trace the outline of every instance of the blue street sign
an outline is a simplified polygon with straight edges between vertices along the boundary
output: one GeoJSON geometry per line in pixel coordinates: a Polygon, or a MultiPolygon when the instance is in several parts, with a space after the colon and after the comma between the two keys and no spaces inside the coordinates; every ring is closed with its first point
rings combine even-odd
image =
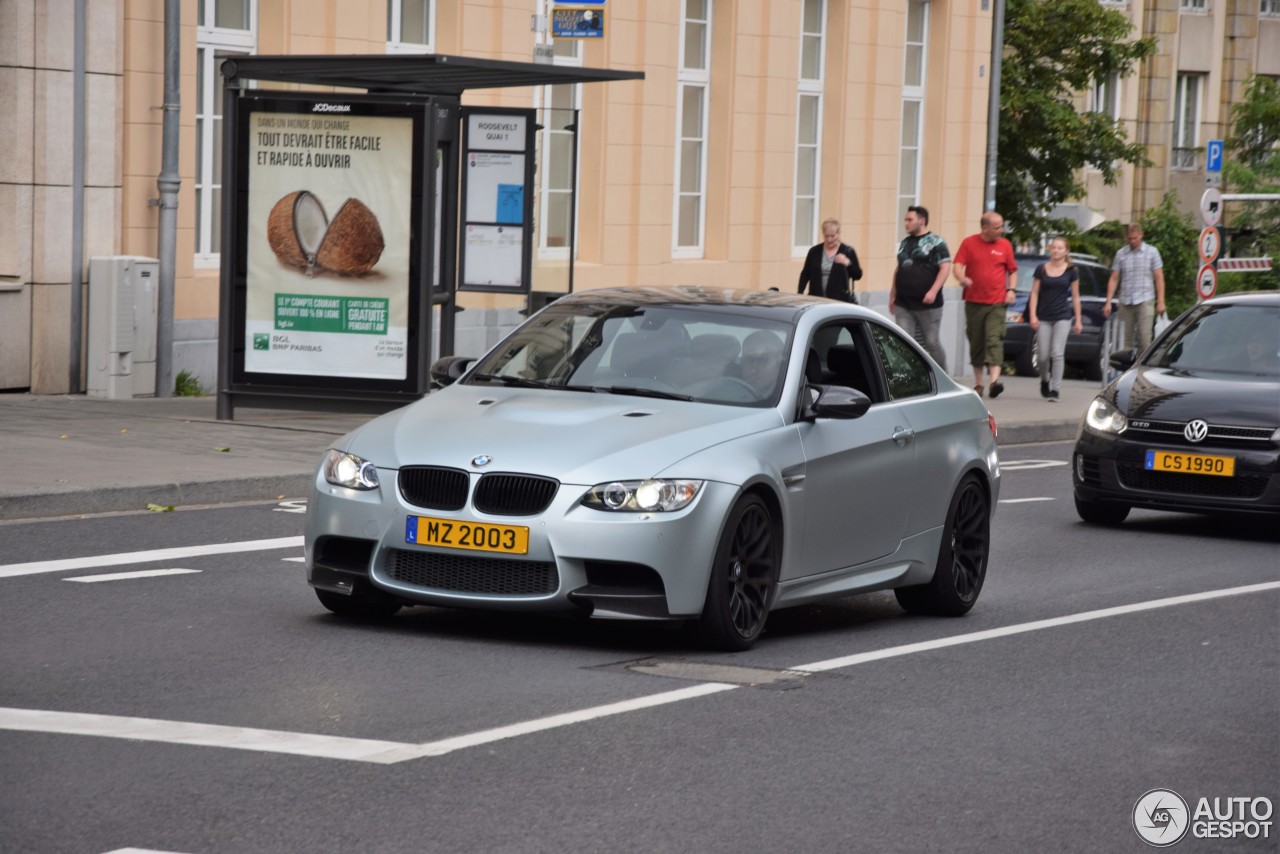
{"type": "Polygon", "coordinates": [[[1206,172],[1221,172],[1223,167],[1223,140],[1218,139],[1208,141],[1206,151],[1206,172]]]}

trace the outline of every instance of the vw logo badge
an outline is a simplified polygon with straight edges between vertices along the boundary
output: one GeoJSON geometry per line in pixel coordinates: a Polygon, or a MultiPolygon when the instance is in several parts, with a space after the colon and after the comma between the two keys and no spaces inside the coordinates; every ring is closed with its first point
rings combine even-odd
{"type": "Polygon", "coordinates": [[[488,455],[483,454],[475,456],[471,461],[471,464],[476,467],[483,467],[492,462],[492,458],[488,455]]]}
{"type": "Polygon", "coordinates": [[[1208,424],[1203,420],[1197,419],[1189,422],[1184,429],[1184,435],[1188,442],[1197,443],[1202,441],[1207,437],[1208,431],[1208,424]]]}

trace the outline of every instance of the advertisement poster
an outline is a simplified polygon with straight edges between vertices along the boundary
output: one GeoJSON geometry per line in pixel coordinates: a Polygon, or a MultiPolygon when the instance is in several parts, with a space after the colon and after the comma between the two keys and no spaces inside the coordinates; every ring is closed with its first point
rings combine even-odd
{"type": "Polygon", "coordinates": [[[247,286],[245,372],[401,380],[407,377],[413,124],[412,118],[326,113],[250,112],[248,158],[247,286]]]}

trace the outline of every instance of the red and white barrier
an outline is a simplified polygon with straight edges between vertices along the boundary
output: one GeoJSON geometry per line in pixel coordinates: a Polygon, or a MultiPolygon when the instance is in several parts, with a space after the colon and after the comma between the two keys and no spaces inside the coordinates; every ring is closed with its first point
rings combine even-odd
{"type": "Polygon", "coordinates": [[[1237,271],[1268,271],[1272,269],[1272,260],[1268,258],[1219,258],[1216,263],[1218,272],[1237,271]]]}

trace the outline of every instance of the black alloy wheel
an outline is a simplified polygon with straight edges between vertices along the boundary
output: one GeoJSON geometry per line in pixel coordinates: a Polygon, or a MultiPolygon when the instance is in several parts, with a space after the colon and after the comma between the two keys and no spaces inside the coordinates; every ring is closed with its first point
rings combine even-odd
{"type": "Polygon", "coordinates": [[[900,605],[908,612],[941,616],[960,616],[968,612],[976,602],[984,583],[990,549],[990,529],[991,505],[986,490],[975,475],[970,474],[963,479],[954,494],[948,512],[933,578],[926,584],[894,589],[900,605]]]}
{"type": "Polygon", "coordinates": [[[780,565],[780,542],[774,518],[762,500],[754,495],[746,495],[738,502],[730,513],[713,561],[707,595],[701,619],[701,628],[708,642],[717,648],[729,651],[742,651],[750,648],[763,630],[776,588],[780,565]]]}

